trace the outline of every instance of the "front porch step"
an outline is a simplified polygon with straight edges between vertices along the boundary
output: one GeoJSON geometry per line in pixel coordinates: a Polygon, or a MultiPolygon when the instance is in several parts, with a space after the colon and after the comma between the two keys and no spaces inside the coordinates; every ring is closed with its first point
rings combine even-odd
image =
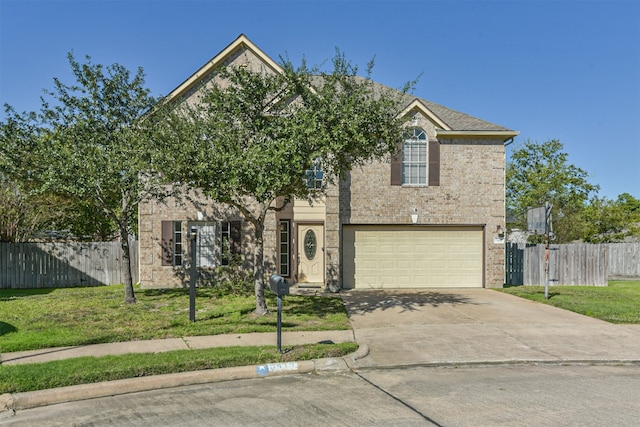
{"type": "Polygon", "coordinates": [[[294,286],[303,289],[311,288],[314,289],[321,288],[323,287],[323,283],[321,282],[314,283],[310,282],[309,283],[303,282],[301,283],[297,283],[292,286],[294,286]]]}

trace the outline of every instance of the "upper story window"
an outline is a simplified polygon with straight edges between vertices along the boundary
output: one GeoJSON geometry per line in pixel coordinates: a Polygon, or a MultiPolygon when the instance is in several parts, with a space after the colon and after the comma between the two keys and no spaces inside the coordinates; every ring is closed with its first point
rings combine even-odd
{"type": "Polygon", "coordinates": [[[324,173],[322,166],[322,159],[318,158],[314,163],[313,168],[306,171],[307,180],[307,184],[308,188],[313,189],[320,189],[323,187],[324,173]]]}
{"type": "Polygon", "coordinates": [[[402,150],[402,184],[413,185],[428,185],[428,180],[427,168],[428,166],[428,138],[425,131],[420,128],[412,128],[409,131],[403,143],[402,150]]]}

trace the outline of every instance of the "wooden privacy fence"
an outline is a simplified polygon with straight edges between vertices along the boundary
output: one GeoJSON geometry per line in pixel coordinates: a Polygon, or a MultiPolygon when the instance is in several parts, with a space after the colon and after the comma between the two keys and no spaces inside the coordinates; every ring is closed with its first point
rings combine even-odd
{"type": "Polygon", "coordinates": [[[609,278],[640,278],[640,243],[624,243],[622,244],[608,244],[609,256],[609,278]]]}
{"type": "MultiPolygon", "coordinates": [[[[608,254],[606,246],[596,245],[567,244],[565,245],[551,245],[549,252],[549,279],[551,285],[583,285],[604,286],[608,285],[608,254]]],[[[545,245],[537,245],[525,249],[524,260],[524,285],[545,285],[546,280],[545,267],[546,250],[545,245]]]]}
{"type": "MultiPolygon", "coordinates": [[[[58,242],[54,243],[0,243],[0,289],[90,286],[125,283],[125,266],[122,249],[119,242],[97,242],[93,243],[75,242],[58,242]]],[[[137,242],[132,241],[132,272],[134,284],[138,281],[138,261],[139,257],[137,242]]]]}
{"type": "MultiPolygon", "coordinates": [[[[640,278],[640,243],[614,243],[612,244],[572,244],[550,245],[549,256],[549,277],[551,285],[579,285],[606,286],[610,278],[640,278]]],[[[545,285],[546,280],[545,267],[546,249],[544,244],[527,246],[521,249],[515,244],[507,244],[506,267],[505,283],[516,285],[545,285]]]]}

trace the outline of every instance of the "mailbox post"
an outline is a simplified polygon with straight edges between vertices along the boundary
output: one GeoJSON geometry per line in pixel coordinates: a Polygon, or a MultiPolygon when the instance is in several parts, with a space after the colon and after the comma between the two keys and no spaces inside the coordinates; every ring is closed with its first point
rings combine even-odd
{"type": "Polygon", "coordinates": [[[195,323],[196,319],[196,287],[197,267],[196,263],[197,241],[197,230],[195,227],[191,229],[190,237],[191,243],[191,258],[190,281],[190,321],[195,323]]]}
{"type": "Polygon", "coordinates": [[[281,337],[282,333],[282,299],[284,296],[289,294],[289,283],[282,276],[276,275],[272,275],[269,280],[269,284],[270,288],[277,296],[277,306],[278,304],[277,313],[277,346],[278,352],[282,353],[282,347],[281,345],[282,341],[281,337]]]}

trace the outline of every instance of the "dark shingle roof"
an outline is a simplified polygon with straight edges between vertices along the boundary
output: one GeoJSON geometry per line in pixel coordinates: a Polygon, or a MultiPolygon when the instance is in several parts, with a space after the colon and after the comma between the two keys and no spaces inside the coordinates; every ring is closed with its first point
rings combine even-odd
{"type": "MultiPolygon", "coordinates": [[[[420,97],[406,93],[402,98],[405,107],[409,106],[413,101],[417,100],[425,106],[442,121],[454,131],[497,131],[514,132],[510,129],[505,127],[452,109],[420,97]]],[[[374,83],[379,91],[394,91],[399,94],[402,92],[375,81],[374,83]]]]}
{"type": "Polygon", "coordinates": [[[511,131],[511,129],[477,118],[435,103],[422,98],[417,98],[430,110],[444,122],[453,130],[458,131],[511,131]]]}

